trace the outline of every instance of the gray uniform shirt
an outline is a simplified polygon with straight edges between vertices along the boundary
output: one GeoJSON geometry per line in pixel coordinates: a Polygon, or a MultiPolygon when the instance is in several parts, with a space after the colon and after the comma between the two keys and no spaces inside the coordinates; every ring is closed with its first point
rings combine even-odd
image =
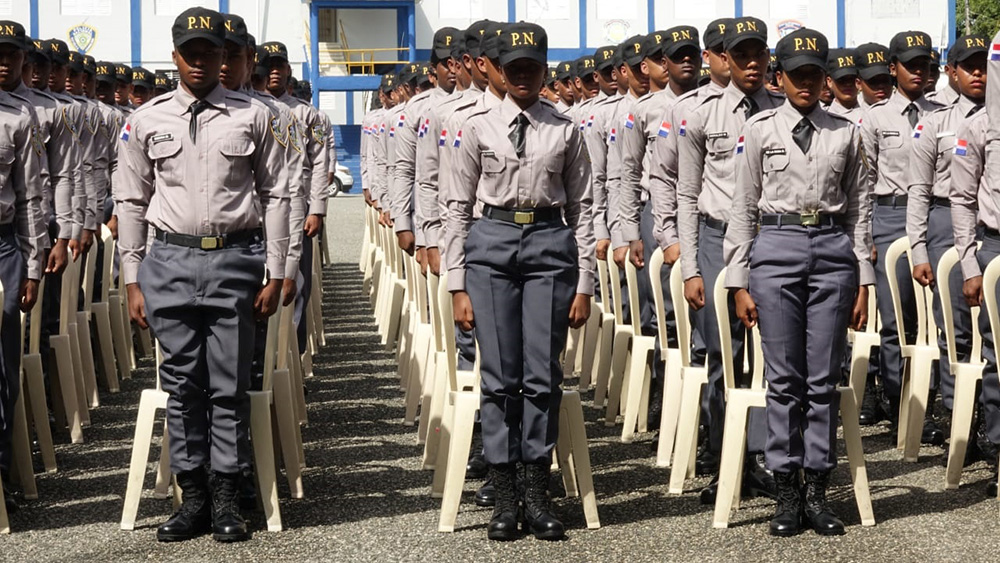
{"type": "Polygon", "coordinates": [[[606,173],[607,178],[605,183],[606,187],[608,214],[607,220],[611,238],[611,249],[617,249],[628,245],[621,228],[620,209],[621,185],[624,173],[624,165],[622,147],[622,137],[624,129],[627,129],[630,119],[634,123],[633,109],[638,99],[630,90],[618,103],[610,120],[607,139],[608,145],[606,173]]]}
{"type": "Polygon", "coordinates": [[[804,153],[793,140],[792,131],[804,116],[788,101],[780,107],[759,113],[748,121],[742,135],[743,143],[735,148],[735,192],[729,226],[725,236],[724,251],[727,267],[726,288],[747,288],[749,284],[750,254],[760,215],[814,212],[842,216],[845,231],[851,239],[854,252],[858,260],[861,286],[875,283],[874,268],[870,259],[872,244],[867,221],[870,202],[858,130],[850,119],[828,112],[818,105],[805,117],[812,124],[813,132],[809,153],[804,153]]]}
{"type": "MultiPolygon", "coordinates": [[[[678,161],[683,164],[678,171],[677,198],[677,213],[678,235],[680,240],[682,273],[685,280],[701,275],[697,263],[700,214],[728,223],[732,205],[735,177],[735,151],[747,119],[745,109],[739,105],[747,96],[732,83],[719,92],[707,95],[683,117],[687,121],[685,135],[678,137],[678,161]]],[[[776,108],[784,102],[784,97],[770,92],[763,87],[749,96],[756,102],[759,111],[776,108]]]]}
{"type": "Polygon", "coordinates": [[[300,128],[300,136],[302,140],[303,158],[303,178],[307,188],[308,214],[325,216],[326,209],[328,178],[327,171],[328,165],[327,134],[328,130],[318,110],[312,106],[286,93],[277,99],[290,108],[294,117],[300,128]]]}
{"type": "Polygon", "coordinates": [[[430,108],[445,96],[445,92],[437,87],[414,96],[407,104],[406,109],[396,122],[402,124],[395,130],[395,140],[396,144],[394,174],[390,184],[391,215],[395,232],[410,231],[416,233],[421,232],[420,239],[424,238],[422,232],[415,225],[414,216],[417,158],[417,148],[418,140],[426,136],[424,128],[430,108]]]}
{"type": "Polygon", "coordinates": [[[928,99],[948,106],[955,104],[962,96],[958,91],[953,88],[949,85],[942,89],[932,92],[926,96],[928,99]]]}
{"type": "Polygon", "coordinates": [[[608,215],[613,211],[608,208],[607,187],[607,164],[609,148],[609,135],[610,125],[618,104],[624,97],[617,93],[595,103],[584,132],[584,136],[591,164],[591,177],[595,236],[597,240],[610,240],[611,236],[608,224],[608,215]]]}
{"type": "Polygon", "coordinates": [[[148,102],[132,113],[119,139],[119,166],[116,172],[116,202],[119,219],[121,270],[125,284],[135,283],[140,263],[145,253],[149,224],[169,233],[211,236],[264,227],[267,239],[266,262],[271,279],[283,279],[289,240],[289,192],[287,171],[282,151],[275,148],[282,133],[273,126],[270,111],[260,102],[241,93],[228,91],[219,84],[204,100],[212,105],[197,117],[197,142],[192,142],[189,135],[190,106],[196,99],[182,87],[148,102]]]}
{"type": "MultiPolygon", "coordinates": [[[[862,136],[868,167],[869,182],[874,196],[899,196],[907,194],[908,172],[911,140],[914,132],[904,111],[911,103],[902,93],[897,93],[889,98],[871,105],[861,124],[862,136]]],[[[920,118],[926,113],[943,107],[942,105],[922,97],[912,103],[917,107],[920,118]]]]}
{"type": "Polygon", "coordinates": [[[565,222],[575,233],[580,271],[577,293],[593,295],[596,263],[589,178],[590,170],[585,156],[583,138],[570,120],[549,104],[539,101],[523,111],[509,98],[493,109],[473,114],[458,133],[454,147],[455,184],[449,187],[445,258],[448,270],[448,290],[465,291],[465,243],[473,218],[473,207],[477,201],[504,209],[562,208],[565,222]],[[508,136],[517,117],[522,113],[527,116],[530,125],[526,129],[524,157],[518,157],[508,136]]]}
{"type": "Polygon", "coordinates": [[[960,123],[957,130],[951,166],[951,209],[955,247],[958,251],[963,275],[966,280],[983,275],[976,256],[976,226],[980,225],[993,230],[1000,230],[1000,193],[997,189],[1000,185],[1000,141],[987,142],[990,116],[981,110],[975,116],[960,123]]]}
{"type": "MultiPolygon", "coordinates": [[[[1000,140],[1000,80],[995,80],[991,81],[987,80],[987,90],[986,111],[992,118],[988,126],[987,135],[987,140],[992,141],[996,141],[1000,140]]],[[[993,73],[993,76],[1000,76],[1000,31],[998,31],[991,43],[991,47],[988,56],[988,72],[993,73]]],[[[1000,187],[995,187],[995,189],[1000,189],[1000,187]]]]}
{"type": "MultiPolygon", "coordinates": [[[[45,152],[34,110],[27,100],[0,92],[0,225],[14,225],[20,250],[25,260],[28,280],[41,280],[45,242],[48,237],[42,211],[43,191],[42,175],[45,152]]],[[[8,288],[15,293],[19,288],[8,288]]]]}

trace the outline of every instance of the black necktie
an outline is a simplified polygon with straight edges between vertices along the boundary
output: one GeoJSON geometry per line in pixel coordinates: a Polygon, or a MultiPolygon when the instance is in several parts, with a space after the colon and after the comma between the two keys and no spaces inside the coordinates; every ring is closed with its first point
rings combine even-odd
{"type": "Polygon", "coordinates": [[[197,100],[189,106],[189,108],[191,115],[189,125],[189,135],[192,143],[195,143],[197,134],[198,127],[197,118],[199,114],[210,107],[211,107],[209,103],[203,100],[197,100]]]}
{"type": "Polygon", "coordinates": [[[976,104],[968,113],[965,117],[971,117],[978,113],[985,106],[982,104],[976,104]]]}
{"type": "Polygon", "coordinates": [[[748,97],[744,97],[741,101],[738,107],[744,109],[745,118],[748,119],[754,115],[759,111],[759,107],[756,101],[752,98],[748,97]]]}
{"type": "Polygon", "coordinates": [[[529,124],[529,120],[524,113],[520,113],[516,118],[513,131],[510,133],[508,137],[511,141],[519,158],[524,157],[525,147],[526,130],[529,124]]]}
{"type": "Polygon", "coordinates": [[[918,123],[919,119],[918,110],[917,106],[912,102],[905,108],[904,113],[906,115],[910,125],[911,129],[915,128],[918,123]]]}
{"type": "Polygon", "coordinates": [[[810,122],[807,118],[803,117],[792,130],[793,139],[804,154],[807,154],[810,147],[813,130],[812,124],[810,122]]]}

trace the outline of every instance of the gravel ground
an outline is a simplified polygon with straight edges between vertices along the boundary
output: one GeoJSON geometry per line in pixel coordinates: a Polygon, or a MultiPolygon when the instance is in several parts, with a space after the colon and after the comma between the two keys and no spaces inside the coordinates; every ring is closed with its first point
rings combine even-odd
{"type": "MultiPolygon", "coordinates": [[[[486,541],[484,530],[491,511],[472,505],[470,481],[454,534],[437,533],[438,502],[429,497],[431,473],[421,470],[415,428],[402,426],[403,404],[392,355],[380,348],[367,301],[362,297],[357,260],[363,226],[360,196],[342,196],[332,201],[328,223],[334,262],[324,271],[327,346],[315,360],[316,377],[307,381],[309,423],[303,431],[308,468],[304,474],[305,500],[290,499],[279,476],[284,532],[262,532],[262,516],[253,515],[254,537],[246,543],[223,545],[205,537],[179,544],[158,544],[154,528],[171,514],[171,502],[144,495],[135,532],[118,530],[140,390],[152,385],[151,361],[146,358],[119,394],[102,394],[102,405],[92,412],[93,425],[85,430],[86,444],[70,445],[65,434],[57,436],[58,473],[38,475],[39,501],[23,501],[21,511],[11,517],[12,534],[0,540],[1,561],[272,561],[326,560],[341,561],[513,561],[536,560],[583,561],[765,560],[906,561],[994,561],[1000,547],[997,501],[986,499],[983,491],[990,474],[983,462],[967,468],[959,491],[943,491],[945,450],[932,447],[923,448],[919,463],[904,463],[890,444],[885,425],[864,429],[864,442],[877,526],[861,528],[842,451],[831,494],[834,507],[848,525],[847,536],[823,539],[810,532],[791,539],[773,539],[766,533],[773,502],[753,500],[733,515],[729,530],[711,529],[711,508],[699,505],[695,492],[707,479],[692,480],[685,495],[668,494],[669,470],[654,467],[650,435],[642,435],[632,444],[619,443],[620,428],[605,428],[592,404],[593,391],[583,394],[602,529],[587,531],[578,498],[556,501],[569,529],[567,541],[553,544],[527,538],[506,545],[486,541]]],[[[150,488],[157,447],[153,448],[146,484],[150,488]]]]}

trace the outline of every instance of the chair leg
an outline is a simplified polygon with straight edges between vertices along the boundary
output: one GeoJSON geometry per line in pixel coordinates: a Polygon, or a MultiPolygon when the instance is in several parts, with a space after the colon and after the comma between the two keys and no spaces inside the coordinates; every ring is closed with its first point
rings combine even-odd
{"type": "Polygon", "coordinates": [[[694,461],[697,444],[698,424],[700,416],[701,402],[701,392],[704,378],[690,370],[683,375],[683,388],[676,437],[675,453],[670,476],[669,491],[674,494],[681,494],[688,474],[688,468],[694,461]]]}
{"type": "Polygon", "coordinates": [[[910,393],[907,399],[909,412],[904,453],[904,461],[914,462],[918,460],[922,430],[926,412],[931,380],[932,358],[921,350],[911,362],[910,378],[911,382],[910,393]]]}
{"type": "Polygon", "coordinates": [[[291,498],[304,498],[299,453],[298,438],[296,434],[297,422],[295,418],[291,383],[288,370],[281,369],[273,371],[273,389],[274,411],[281,451],[290,492],[291,498]]]}
{"type": "Polygon", "coordinates": [[[57,378],[50,378],[50,383],[58,387],[58,392],[62,399],[63,414],[70,433],[71,440],[73,444],[83,443],[83,434],[82,429],[83,419],[77,394],[76,380],[73,374],[73,365],[69,337],[65,335],[53,335],[50,339],[50,346],[52,350],[57,374],[57,378]]]}
{"type": "Polygon", "coordinates": [[[679,417],[682,393],[682,383],[680,373],[680,353],[674,354],[669,350],[665,352],[666,362],[664,373],[665,377],[660,428],[656,465],[660,467],[670,467],[672,458],[679,417]]]}
{"type": "Polygon", "coordinates": [[[647,377],[648,373],[648,363],[651,358],[654,340],[650,337],[637,336],[632,339],[632,348],[631,363],[629,373],[629,386],[627,392],[627,397],[623,406],[624,416],[624,422],[621,437],[621,442],[628,443],[633,441],[641,407],[643,387],[648,388],[647,377]]]}
{"type": "Polygon", "coordinates": [[[103,375],[109,392],[116,393],[120,391],[118,376],[116,370],[112,332],[108,303],[94,303],[91,312],[95,323],[98,342],[98,346],[103,375]]]}
{"type": "Polygon", "coordinates": [[[561,472],[565,493],[567,498],[578,496],[577,483],[574,465],[572,459],[572,445],[571,436],[567,429],[568,421],[565,406],[561,405],[559,412],[559,429],[557,437],[557,444],[555,448],[555,458],[558,462],[561,472]]]}
{"type": "Polygon", "coordinates": [[[111,330],[111,340],[114,350],[119,379],[126,380],[131,377],[131,366],[128,346],[126,341],[127,335],[125,321],[123,318],[120,302],[117,296],[109,297],[109,307],[111,330]]]}
{"type": "Polygon", "coordinates": [[[89,405],[93,408],[99,407],[100,403],[100,399],[97,387],[96,372],[90,328],[90,324],[86,312],[80,311],[76,313],[77,319],[77,329],[78,345],[80,352],[82,374],[89,405]]]}
{"type": "Polygon", "coordinates": [[[443,498],[447,484],[448,472],[448,465],[451,455],[452,440],[455,429],[456,412],[457,408],[454,397],[454,392],[446,391],[441,419],[439,426],[437,450],[433,470],[431,493],[431,498],[443,498]]]}
{"type": "Polygon", "coordinates": [[[139,333],[139,337],[140,349],[143,357],[152,357],[154,353],[149,328],[145,329],[138,329],[139,333]]]}
{"type": "Polygon", "coordinates": [[[600,529],[600,521],[597,506],[584,419],[581,400],[579,394],[564,393],[563,399],[567,422],[566,428],[569,432],[571,444],[571,457],[578,487],[578,493],[582,502],[586,521],[589,529],[600,529]]]}
{"type": "Polygon", "coordinates": [[[11,440],[12,444],[14,467],[11,469],[16,469],[19,481],[26,499],[38,499],[37,485],[34,474],[32,459],[31,442],[29,436],[27,414],[25,406],[24,393],[20,393],[14,408],[14,416],[11,440]]]}
{"type": "Polygon", "coordinates": [[[426,444],[429,425],[431,403],[436,383],[437,363],[438,352],[432,342],[426,351],[426,357],[425,366],[423,372],[423,380],[421,384],[421,393],[419,410],[420,414],[418,425],[418,433],[417,444],[426,444]]]}
{"type": "MultiPolygon", "coordinates": [[[[22,391],[27,394],[36,435],[42,455],[43,462],[46,472],[55,472],[57,468],[52,433],[49,421],[43,372],[40,354],[28,354],[21,359],[25,374],[26,387],[22,391]]],[[[55,404],[55,395],[53,399],[55,404]]]]}
{"type": "Polygon", "coordinates": [[[604,406],[609,384],[611,373],[613,360],[614,318],[610,315],[605,315],[601,322],[600,332],[598,343],[597,362],[595,380],[595,393],[594,404],[599,408],[604,406]]]}
{"type": "Polygon", "coordinates": [[[744,401],[735,400],[732,391],[727,406],[718,485],[714,514],[713,527],[718,528],[728,528],[729,517],[735,501],[734,496],[739,494],[739,482],[743,464],[739,462],[743,457],[745,447],[747,430],[748,406],[744,401]]]}
{"type": "Polygon", "coordinates": [[[90,402],[91,397],[88,394],[84,380],[81,355],[79,346],[78,331],[77,325],[72,321],[68,326],[68,345],[71,360],[70,364],[74,382],[82,426],[89,426],[91,422],[89,414],[90,402]]]}
{"type": "Polygon", "coordinates": [[[475,412],[479,406],[479,399],[476,393],[462,392],[452,392],[454,407],[454,418],[451,430],[452,434],[447,461],[447,466],[438,531],[443,532],[453,532],[465,480],[467,462],[472,443],[472,432],[475,416],[475,412]]]}
{"type": "Polygon", "coordinates": [[[141,395],[138,414],[136,422],[133,444],[123,511],[120,526],[122,530],[133,530],[140,500],[145,475],[157,405],[160,400],[154,393],[163,393],[152,390],[146,390],[141,395]]]}
{"type": "Polygon", "coordinates": [[[445,459],[440,456],[442,441],[442,423],[448,397],[448,369],[446,352],[438,352],[436,355],[434,379],[429,408],[426,415],[422,415],[422,419],[426,416],[427,420],[427,427],[422,466],[425,470],[436,469],[437,461],[445,459]]]}
{"type": "Polygon", "coordinates": [[[422,395],[421,381],[426,368],[427,350],[430,346],[432,337],[431,328],[428,324],[421,324],[417,327],[415,336],[411,362],[409,373],[407,390],[405,395],[406,405],[404,416],[404,424],[408,426],[414,426],[418,406],[422,395]]]}
{"type": "Polygon", "coordinates": [[[616,330],[613,348],[612,364],[608,392],[605,425],[612,426],[616,423],[619,410],[621,397],[627,374],[631,343],[631,332],[627,330],[616,330]]]}
{"type": "Polygon", "coordinates": [[[250,429],[257,482],[259,493],[258,497],[263,506],[268,531],[275,532],[283,530],[278,499],[275,470],[275,463],[271,425],[271,392],[250,392],[251,404],[251,414],[250,429]]]}
{"type": "Polygon", "coordinates": [[[0,481],[0,534],[9,534],[10,532],[9,520],[2,488],[2,481],[0,481]]]}
{"type": "Polygon", "coordinates": [[[975,408],[975,389],[978,378],[966,377],[960,373],[955,378],[954,399],[949,451],[945,480],[945,489],[958,489],[960,484],[975,408]]]}
{"type": "Polygon", "coordinates": [[[164,424],[162,441],[155,479],[153,497],[159,499],[171,498],[170,486],[173,476],[170,470],[169,457],[169,432],[164,418],[163,424],[164,424]]]}
{"type": "Polygon", "coordinates": [[[861,520],[863,526],[875,526],[875,520],[872,505],[860,430],[858,407],[854,399],[853,389],[848,388],[841,388],[841,416],[845,440],[854,490],[861,520]]]}
{"type": "Polygon", "coordinates": [[[581,362],[580,377],[578,388],[582,391],[588,390],[591,384],[594,367],[601,321],[600,315],[592,314],[585,325],[583,343],[581,362]]]}
{"type": "MultiPolygon", "coordinates": [[[[650,363],[646,363],[644,369],[638,414],[637,431],[641,433],[648,432],[649,401],[652,382],[652,372],[650,367],[650,363]]],[[[651,352],[649,357],[652,362],[653,356],[651,352]]]]}

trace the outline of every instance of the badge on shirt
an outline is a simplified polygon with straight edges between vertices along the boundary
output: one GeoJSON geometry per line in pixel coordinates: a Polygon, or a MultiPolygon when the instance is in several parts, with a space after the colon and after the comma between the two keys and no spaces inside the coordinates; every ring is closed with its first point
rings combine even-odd
{"type": "Polygon", "coordinates": [[[399,128],[403,128],[405,124],[405,116],[406,115],[400,114],[396,127],[399,128]]]}
{"type": "Polygon", "coordinates": [[[453,148],[459,148],[461,145],[462,136],[462,132],[460,129],[456,134],[455,138],[452,144],[453,148]]]}
{"type": "Polygon", "coordinates": [[[662,121],[660,127],[658,131],[657,136],[661,138],[668,138],[670,133],[671,128],[671,124],[666,121],[662,121]]]}
{"type": "Polygon", "coordinates": [[[1000,61],[1000,43],[994,43],[991,47],[989,54],[989,59],[992,61],[1000,61]]]}
{"type": "Polygon", "coordinates": [[[121,131],[120,138],[121,141],[125,142],[129,141],[131,131],[131,127],[130,123],[126,123],[123,127],[121,131]]]}
{"type": "Polygon", "coordinates": [[[442,129],[439,139],[438,146],[440,147],[444,147],[446,143],[447,139],[447,131],[444,129],[442,129]]]}
{"type": "Polygon", "coordinates": [[[582,132],[584,132],[586,127],[586,119],[581,119],[579,127],[579,131],[582,132]]]}
{"type": "Polygon", "coordinates": [[[740,136],[738,139],[736,146],[736,154],[738,155],[743,153],[744,151],[745,144],[745,140],[744,136],[740,136]]]}
{"type": "Polygon", "coordinates": [[[395,127],[390,127],[389,132],[389,136],[390,138],[394,138],[396,129],[395,127]]]}
{"type": "Polygon", "coordinates": [[[270,130],[272,134],[275,139],[282,147],[287,147],[284,130],[283,132],[280,121],[278,117],[273,117],[270,121],[270,130]]]}
{"type": "Polygon", "coordinates": [[[68,115],[68,111],[65,106],[62,111],[62,114],[65,126],[70,130],[74,137],[76,137],[79,141],[79,133],[78,128],[74,122],[70,119],[68,115]]]}
{"type": "Polygon", "coordinates": [[[166,134],[156,135],[150,138],[150,143],[154,145],[159,143],[168,141],[173,140],[173,135],[170,133],[164,133],[166,134]]]}
{"type": "Polygon", "coordinates": [[[610,143],[615,143],[616,141],[616,129],[612,128],[609,134],[608,141],[610,143]]]}
{"type": "Polygon", "coordinates": [[[681,136],[686,136],[686,120],[682,120],[678,131],[678,135],[681,136]]]}
{"type": "Polygon", "coordinates": [[[911,136],[915,139],[919,139],[921,136],[924,128],[924,124],[918,124],[915,128],[911,136]]]}
{"type": "Polygon", "coordinates": [[[430,120],[428,117],[424,122],[419,129],[418,134],[418,138],[423,138],[429,130],[430,120]]]}
{"type": "Polygon", "coordinates": [[[302,153],[301,141],[300,136],[299,129],[294,122],[289,124],[287,131],[287,138],[289,146],[298,153],[302,153]]]}
{"type": "Polygon", "coordinates": [[[323,144],[325,139],[326,133],[322,125],[317,125],[312,128],[312,135],[314,139],[317,143],[323,144]]]}
{"type": "Polygon", "coordinates": [[[590,115],[588,119],[587,120],[587,125],[586,123],[587,128],[592,128],[594,121],[594,115],[590,115]]]}
{"type": "Polygon", "coordinates": [[[709,140],[720,139],[728,138],[730,134],[726,131],[720,132],[710,133],[706,136],[709,140]]]}
{"type": "Polygon", "coordinates": [[[785,155],[786,153],[786,148],[772,148],[770,149],[764,149],[764,156],[785,155]]]}
{"type": "Polygon", "coordinates": [[[98,120],[92,119],[89,115],[85,114],[84,117],[84,123],[91,135],[94,135],[97,131],[99,127],[100,123],[98,120]]]}
{"type": "Polygon", "coordinates": [[[385,124],[383,123],[381,123],[379,129],[379,134],[384,134],[385,130],[385,124]]]}
{"type": "Polygon", "coordinates": [[[629,129],[633,129],[635,121],[634,116],[633,114],[629,113],[626,118],[625,123],[625,127],[629,129]]]}
{"type": "Polygon", "coordinates": [[[900,132],[898,131],[882,131],[882,137],[885,138],[896,137],[900,137],[900,132]]]}
{"type": "Polygon", "coordinates": [[[966,156],[968,147],[968,141],[964,139],[957,139],[956,144],[954,148],[954,155],[959,156],[966,156]]]}
{"type": "Polygon", "coordinates": [[[32,148],[36,154],[36,156],[42,156],[43,151],[44,147],[41,137],[41,131],[37,125],[33,125],[31,130],[30,139],[31,144],[32,148]]]}

